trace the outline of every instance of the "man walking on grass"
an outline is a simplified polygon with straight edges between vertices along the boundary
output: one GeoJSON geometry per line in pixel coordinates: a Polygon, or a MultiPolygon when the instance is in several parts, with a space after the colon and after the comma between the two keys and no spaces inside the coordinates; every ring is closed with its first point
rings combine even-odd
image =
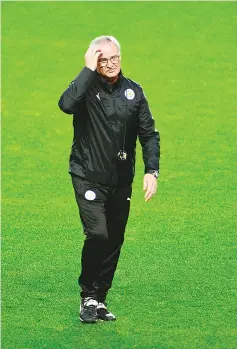
{"type": "Polygon", "coordinates": [[[85,55],[85,66],[62,95],[59,101],[59,106],[62,111],[68,114],[73,114],[74,135],[70,159],[70,173],[81,220],[84,229],[85,239],[82,254],[81,273],[79,279],[79,283],[81,291],[80,320],[87,323],[95,323],[98,319],[109,321],[116,320],[115,316],[107,309],[106,296],[111,287],[124,238],[124,234],[129,214],[132,185],[135,169],[135,156],[136,140],[138,136],[142,147],[145,170],[143,185],[146,202],[156,193],[160,156],[159,133],[156,129],[146,98],[140,85],[124,76],[121,70],[120,44],[113,36],[101,36],[92,41],[85,55]]]}

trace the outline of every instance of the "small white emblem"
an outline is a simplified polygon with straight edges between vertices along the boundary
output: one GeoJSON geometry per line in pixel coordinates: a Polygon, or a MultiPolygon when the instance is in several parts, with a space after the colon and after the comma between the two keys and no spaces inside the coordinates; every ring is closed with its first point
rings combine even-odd
{"type": "Polygon", "coordinates": [[[95,96],[100,100],[99,94],[100,92],[95,96]]]}
{"type": "Polygon", "coordinates": [[[127,200],[128,201],[132,200],[128,197],[127,200]]]}
{"type": "Polygon", "coordinates": [[[96,196],[95,192],[94,192],[90,190],[88,190],[87,192],[86,190],[85,197],[86,199],[91,201],[95,199],[96,197],[96,196]]]}
{"type": "Polygon", "coordinates": [[[125,97],[129,100],[130,100],[134,99],[135,95],[134,91],[132,89],[128,89],[126,90],[125,91],[125,97]]]}

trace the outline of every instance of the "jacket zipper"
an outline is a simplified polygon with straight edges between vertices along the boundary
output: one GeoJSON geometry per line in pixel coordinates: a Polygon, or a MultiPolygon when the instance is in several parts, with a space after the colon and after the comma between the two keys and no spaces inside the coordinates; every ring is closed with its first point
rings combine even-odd
{"type": "MultiPolygon", "coordinates": [[[[115,157],[116,159],[116,149],[117,147],[116,136],[115,132],[113,128],[113,124],[111,122],[111,126],[112,132],[113,134],[115,139],[113,140],[115,140],[114,144],[115,150],[114,149],[115,157]]],[[[115,95],[116,94],[112,93],[113,107],[114,114],[116,114],[116,108],[115,99],[115,95]]],[[[115,176],[116,170],[114,171],[113,169],[112,174],[112,182],[116,183],[115,182],[116,180],[115,176]]],[[[115,170],[115,161],[113,161],[112,165],[114,168],[115,170]]]]}

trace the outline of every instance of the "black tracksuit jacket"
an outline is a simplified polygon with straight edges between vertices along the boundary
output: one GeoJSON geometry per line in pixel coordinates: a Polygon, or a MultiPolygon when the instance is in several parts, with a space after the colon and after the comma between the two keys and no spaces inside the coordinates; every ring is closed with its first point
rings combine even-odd
{"type": "Polygon", "coordinates": [[[138,135],[142,147],[144,164],[145,164],[145,173],[150,173],[159,169],[160,148],[159,141],[159,132],[155,129],[155,125],[146,99],[140,85],[133,81],[124,77],[121,71],[119,74],[119,78],[114,84],[109,85],[103,77],[96,72],[84,67],[77,77],[73,80],[69,86],[59,99],[59,106],[62,111],[68,114],[73,114],[74,135],[70,159],[69,173],[82,177],[90,181],[113,187],[126,186],[132,183],[135,171],[135,163],[136,141],[138,135]],[[127,155],[127,160],[118,160],[118,154],[120,150],[126,151],[127,155]]]}

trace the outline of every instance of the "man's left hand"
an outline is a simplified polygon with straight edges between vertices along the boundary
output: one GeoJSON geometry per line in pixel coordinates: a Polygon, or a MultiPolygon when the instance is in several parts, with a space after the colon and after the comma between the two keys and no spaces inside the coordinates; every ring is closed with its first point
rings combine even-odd
{"type": "Polygon", "coordinates": [[[143,190],[146,191],[145,196],[145,201],[149,201],[154,194],[156,193],[157,187],[157,180],[152,174],[146,173],[148,174],[145,174],[143,182],[143,190]]]}

